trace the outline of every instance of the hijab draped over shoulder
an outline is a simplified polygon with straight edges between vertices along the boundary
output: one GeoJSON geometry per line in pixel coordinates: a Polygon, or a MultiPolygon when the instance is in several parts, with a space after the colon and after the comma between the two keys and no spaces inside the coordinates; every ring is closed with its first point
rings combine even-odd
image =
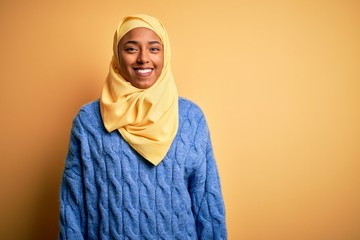
{"type": "Polygon", "coordinates": [[[165,157],[174,139],[178,129],[178,95],[171,69],[170,62],[171,52],[170,45],[167,33],[162,23],[154,17],[142,14],[136,14],[124,18],[118,27],[115,33],[113,47],[113,55],[106,81],[103,87],[102,94],[100,100],[100,107],[103,123],[108,132],[118,130],[122,136],[137,152],[154,165],[158,165],[165,157]],[[140,27],[145,27],[155,32],[159,37],[163,45],[164,53],[164,64],[161,74],[155,83],[150,87],[146,89],[140,89],[133,86],[119,73],[119,56],[118,45],[122,37],[131,30],[140,27]]]}

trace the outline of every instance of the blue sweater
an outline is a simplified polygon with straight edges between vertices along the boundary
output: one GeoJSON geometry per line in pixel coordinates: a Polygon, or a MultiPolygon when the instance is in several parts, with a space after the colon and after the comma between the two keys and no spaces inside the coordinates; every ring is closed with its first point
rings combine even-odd
{"type": "Polygon", "coordinates": [[[159,239],[169,240],[174,239],[184,240],[189,239],[201,239],[206,240],[227,238],[225,219],[225,211],[222,196],[219,177],[213,153],[208,128],[203,114],[199,107],[184,98],[179,98],[179,127],[178,132],[164,160],[156,167],[143,158],[123,139],[118,131],[108,133],[104,127],[101,118],[98,100],[85,105],[74,119],[71,134],[70,145],[63,173],[60,195],[60,230],[59,239],[146,239],[150,240],[159,239]]]}

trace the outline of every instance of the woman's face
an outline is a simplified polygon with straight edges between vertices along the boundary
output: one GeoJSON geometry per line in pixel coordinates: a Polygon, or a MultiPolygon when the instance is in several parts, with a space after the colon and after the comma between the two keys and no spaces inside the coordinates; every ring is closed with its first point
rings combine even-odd
{"type": "Polygon", "coordinates": [[[163,46],[160,39],[156,33],[149,29],[141,27],[142,28],[135,28],[125,34],[121,39],[118,45],[120,70],[120,74],[129,82],[134,86],[141,89],[145,89],[151,87],[156,82],[160,75],[163,67],[164,57],[163,46]]]}

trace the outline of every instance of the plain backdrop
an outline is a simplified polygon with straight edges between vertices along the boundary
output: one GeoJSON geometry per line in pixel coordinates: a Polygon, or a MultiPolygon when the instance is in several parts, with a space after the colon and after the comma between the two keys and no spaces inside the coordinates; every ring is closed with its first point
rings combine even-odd
{"type": "Polygon", "coordinates": [[[85,0],[48,1],[0,0],[0,7],[0,196],[0,240],[56,239],[58,230],[59,187],[68,145],[72,120],[82,105],[99,98],[111,58],[113,33],[119,21],[128,14],[143,13],[155,16],[163,21],[168,31],[172,47],[172,68],[180,95],[195,101],[204,111],[208,121],[220,174],[226,209],[229,240],[356,240],[360,238],[360,2],[355,0],[246,1],[242,0],[203,1],[185,0],[180,1],[112,0],[105,1],[85,0]]]}

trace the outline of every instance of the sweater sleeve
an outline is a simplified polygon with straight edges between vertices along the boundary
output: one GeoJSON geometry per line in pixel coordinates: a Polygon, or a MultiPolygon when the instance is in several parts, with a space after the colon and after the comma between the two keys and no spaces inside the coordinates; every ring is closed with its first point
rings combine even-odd
{"type": "Polygon", "coordinates": [[[69,150],[67,155],[63,172],[61,185],[60,188],[60,228],[59,239],[64,240],[70,240],[74,239],[79,240],[85,238],[84,234],[85,224],[85,213],[84,204],[82,171],[81,156],[81,141],[83,134],[81,123],[78,116],[74,120],[71,133],[69,150]]]}
{"type": "Polygon", "coordinates": [[[195,140],[194,147],[199,163],[194,170],[189,184],[191,197],[193,205],[193,212],[195,213],[196,227],[199,239],[205,240],[209,239],[220,240],[227,239],[227,234],[225,216],[225,211],[221,188],[219,175],[213,152],[208,128],[204,116],[198,128],[195,140]]]}

